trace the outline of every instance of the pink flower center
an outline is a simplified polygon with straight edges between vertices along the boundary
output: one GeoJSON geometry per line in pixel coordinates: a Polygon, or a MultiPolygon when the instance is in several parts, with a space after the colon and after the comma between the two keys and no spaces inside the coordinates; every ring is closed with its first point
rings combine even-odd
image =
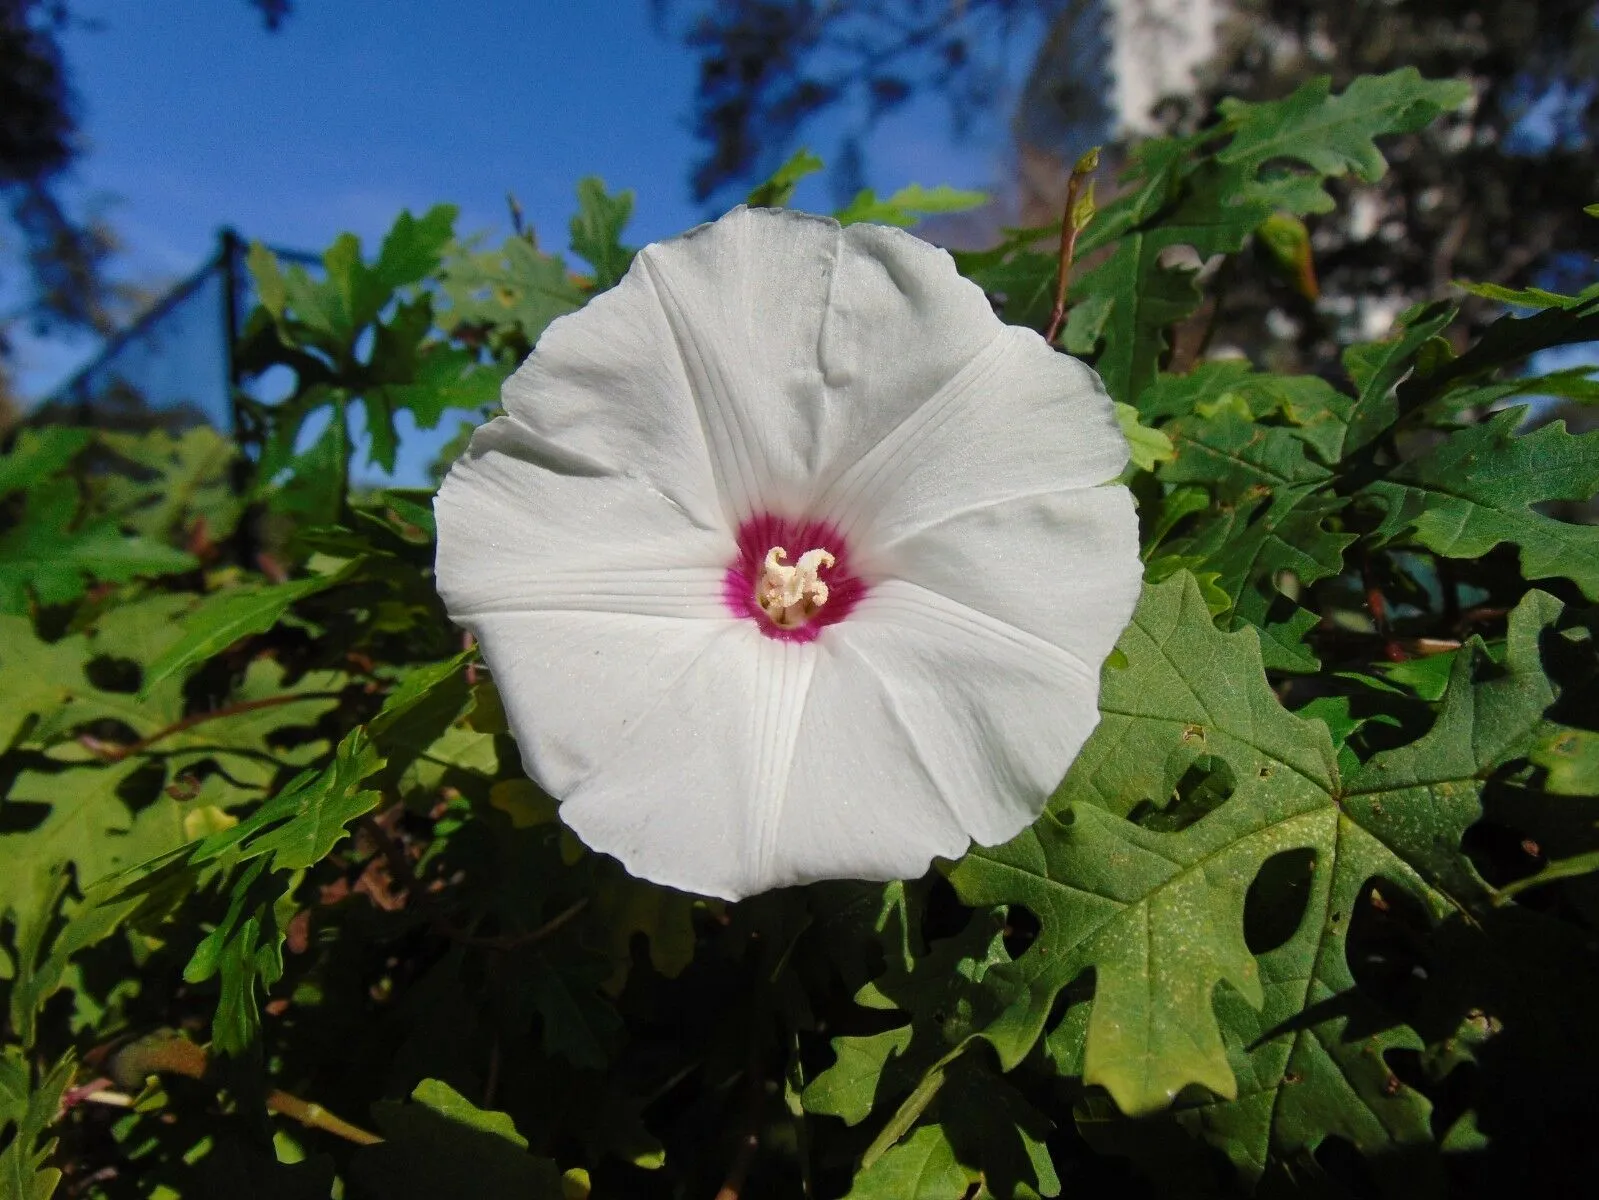
{"type": "Polygon", "coordinates": [[[831,525],[763,514],[742,522],[737,534],[738,557],[727,568],[724,583],[724,600],[734,615],[751,617],[765,635],[776,639],[803,642],[813,641],[824,627],[843,619],[865,593],[865,585],[850,569],[848,548],[842,536],[831,525]]]}

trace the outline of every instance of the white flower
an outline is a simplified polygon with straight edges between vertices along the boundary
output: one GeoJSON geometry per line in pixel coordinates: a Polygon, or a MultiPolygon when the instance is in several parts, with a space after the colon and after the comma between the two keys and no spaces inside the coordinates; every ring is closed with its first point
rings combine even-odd
{"type": "Polygon", "coordinates": [[[1033,821],[1097,721],[1098,671],[1132,612],[1141,577],[1133,502],[1116,478],[1128,454],[1097,376],[1028,330],[1003,325],[946,254],[901,231],[781,211],[740,209],[680,237],[645,248],[619,286],[551,325],[502,393],[506,413],[478,430],[438,495],[437,584],[452,617],[478,637],[531,777],[561,802],[560,817],[592,848],[617,856],[634,875],[724,899],[822,878],[889,879],[921,875],[933,858],[1007,840],[1033,821]]]}

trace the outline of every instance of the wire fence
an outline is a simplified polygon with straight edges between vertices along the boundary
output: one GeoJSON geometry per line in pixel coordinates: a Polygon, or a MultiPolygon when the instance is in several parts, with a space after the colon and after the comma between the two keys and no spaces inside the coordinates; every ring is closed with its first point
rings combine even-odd
{"type": "MultiPolygon", "coordinates": [[[[175,431],[205,422],[233,436],[240,432],[238,402],[241,386],[234,354],[245,320],[257,301],[252,279],[244,263],[248,245],[230,228],[219,234],[217,251],[205,265],[169,292],[132,326],[113,337],[94,359],[44,401],[35,412],[35,419],[62,421],[112,429],[166,428],[175,431]]],[[[280,260],[319,267],[317,256],[273,247],[280,260]]]]}

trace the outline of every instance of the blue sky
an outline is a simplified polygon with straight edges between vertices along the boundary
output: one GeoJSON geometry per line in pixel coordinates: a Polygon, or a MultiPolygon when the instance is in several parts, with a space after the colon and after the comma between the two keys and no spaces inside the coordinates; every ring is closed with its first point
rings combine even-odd
{"type": "MultiPolygon", "coordinates": [[[[514,192],[546,248],[564,248],[577,179],[592,173],[638,194],[629,240],[637,244],[678,233],[709,215],[688,192],[687,170],[698,149],[688,129],[697,61],[676,39],[651,25],[649,0],[302,0],[278,33],[268,33],[246,0],[73,0],[77,25],[62,38],[86,147],[65,192],[76,205],[101,209],[125,245],[115,273],[153,293],[195,271],[213,252],[220,227],[277,245],[320,252],[340,231],[355,231],[371,249],[399,212],[447,201],[461,208],[460,232],[509,233],[506,192],[514,192]]],[[[889,191],[909,182],[981,187],[998,173],[1003,152],[998,120],[988,137],[952,145],[945,108],[930,101],[911,105],[880,127],[867,149],[867,182],[889,191]]],[[[24,397],[47,395],[95,353],[91,339],[36,341],[21,337],[16,376],[24,397]]],[[[398,482],[416,483],[437,444],[456,428],[450,417],[442,431],[403,443],[398,482]]],[[[823,208],[829,199],[821,181],[808,181],[797,202],[823,208]]],[[[819,150],[834,145],[837,122],[809,139],[819,150]]]]}
{"type": "MultiPolygon", "coordinates": [[[[505,192],[514,190],[545,246],[563,246],[576,180],[590,172],[639,194],[631,236],[636,243],[667,236],[704,218],[685,181],[696,147],[688,128],[696,61],[674,40],[651,27],[648,0],[300,0],[280,32],[270,35],[244,0],[74,0],[80,24],[63,39],[87,145],[68,194],[100,205],[126,245],[119,273],[141,285],[156,286],[186,276],[211,254],[220,225],[280,245],[320,251],[342,229],[374,242],[400,210],[449,201],[462,208],[461,230],[508,231],[505,192]]],[[[998,149],[951,146],[943,110],[930,103],[900,114],[875,137],[868,158],[870,182],[889,189],[910,181],[978,186],[996,172],[998,149]]],[[[48,393],[92,348],[80,344],[24,344],[21,381],[27,395],[48,393]]]]}

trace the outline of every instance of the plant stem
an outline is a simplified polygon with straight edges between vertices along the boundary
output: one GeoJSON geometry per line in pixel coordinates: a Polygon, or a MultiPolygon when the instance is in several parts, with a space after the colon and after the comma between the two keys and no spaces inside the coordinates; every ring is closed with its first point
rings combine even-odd
{"type": "Polygon", "coordinates": [[[1052,309],[1044,339],[1053,346],[1065,318],[1067,290],[1077,240],[1082,228],[1075,217],[1080,190],[1085,179],[1089,177],[1097,162],[1097,150],[1092,157],[1086,155],[1078,161],[1069,178],[1063,212],[1056,285],[1052,309]]]}
{"type": "Polygon", "coordinates": [[[298,1121],[302,1124],[332,1134],[352,1143],[363,1146],[378,1144],[384,1140],[379,1136],[345,1121],[317,1104],[303,1100],[279,1089],[274,1089],[268,1093],[265,1103],[268,1110],[298,1121]]]}
{"type": "Polygon", "coordinates": [[[101,757],[113,762],[143,752],[153,745],[169,737],[208,722],[259,710],[307,700],[337,698],[343,694],[337,691],[306,691],[240,702],[183,718],[142,739],[126,745],[118,745],[96,741],[94,748],[101,757]]]}

